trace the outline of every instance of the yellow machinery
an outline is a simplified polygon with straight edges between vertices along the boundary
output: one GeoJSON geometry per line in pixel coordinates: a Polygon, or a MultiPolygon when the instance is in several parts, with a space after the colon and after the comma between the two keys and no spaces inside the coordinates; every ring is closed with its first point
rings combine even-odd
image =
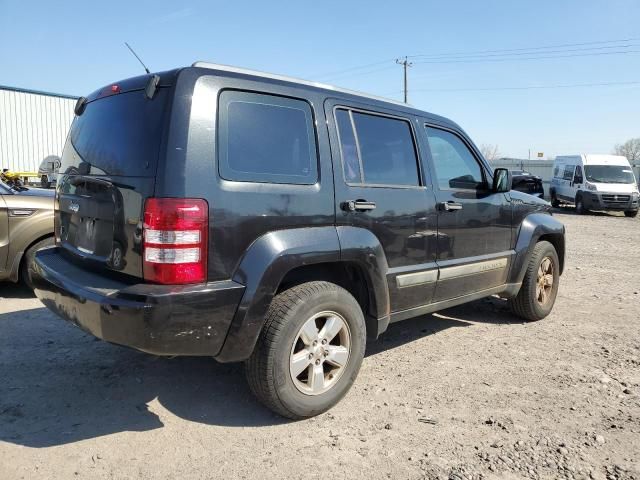
{"type": "Polygon", "coordinates": [[[14,186],[21,186],[28,183],[29,178],[37,177],[38,176],[37,172],[14,172],[7,169],[3,169],[0,173],[0,179],[9,185],[14,186]]]}

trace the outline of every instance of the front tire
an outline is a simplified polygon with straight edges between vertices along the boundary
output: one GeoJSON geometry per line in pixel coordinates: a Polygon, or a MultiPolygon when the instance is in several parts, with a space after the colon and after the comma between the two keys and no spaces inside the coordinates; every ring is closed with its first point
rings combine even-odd
{"type": "Polygon", "coordinates": [[[522,285],[517,296],[509,301],[509,305],[515,314],[529,321],[536,321],[545,318],[551,311],[554,305],[557,294],[559,282],[559,261],[557,253],[553,245],[546,241],[541,241],[535,245],[533,253],[529,261],[522,285]]]}
{"type": "Polygon", "coordinates": [[[51,183],[46,175],[43,175],[42,174],[40,183],[42,188],[46,189],[50,188],[51,184],[51,183]]]}
{"type": "Polygon", "coordinates": [[[627,217],[631,218],[635,218],[638,214],[638,210],[633,210],[629,211],[625,211],[624,214],[627,217]]]}
{"type": "Polygon", "coordinates": [[[281,416],[293,419],[302,419],[317,415],[333,407],[348,392],[358,373],[363,359],[366,343],[366,330],[364,317],[359,304],[346,290],[334,284],[322,281],[315,281],[298,285],[282,292],[273,299],[266,316],[266,321],[252,355],[245,363],[246,377],[252,392],[263,404],[281,416]]]}
{"type": "Polygon", "coordinates": [[[583,215],[589,212],[588,211],[584,206],[584,203],[581,195],[580,195],[576,197],[575,204],[575,210],[578,215],[583,215]]]}
{"type": "Polygon", "coordinates": [[[555,191],[552,191],[550,195],[551,197],[551,204],[553,208],[559,208],[560,204],[560,203],[556,196],[555,191]]]}

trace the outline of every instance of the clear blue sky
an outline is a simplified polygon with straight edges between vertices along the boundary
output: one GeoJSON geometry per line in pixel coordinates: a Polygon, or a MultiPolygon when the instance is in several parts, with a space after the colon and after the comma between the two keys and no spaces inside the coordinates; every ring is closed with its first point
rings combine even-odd
{"type": "Polygon", "coordinates": [[[526,157],[529,150],[550,155],[583,152],[610,152],[615,144],[640,135],[640,84],[531,89],[527,87],[640,81],[640,0],[538,0],[534,2],[495,0],[388,2],[342,0],[269,2],[221,1],[70,1],[60,2],[0,0],[0,84],[80,95],[85,94],[109,82],[141,73],[141,68],[123,45],[123,40],[131,43],[151,69],[157,71],[190,64],[195,60],[205,60],[296,76],[401,99],[402,72],[391,60],[402,55],[431,55],[430,60],[457,60],[453,63],[416,63],[409,71],[409,102],[419,108],[450,117],[462,125],[477,143],[498,144],[502,155],[526,157]],[[635,38],[631,41],[534,50],[540,55],[505,57],[489,52],[469,63],[461,53],[598,42],[635,38]],[[523,60],[546,55],[581,55],[570,57],[523,60]],[[377,65],[347,72],[343,70],[369,64],[377,65]],[[615,51],[636,53],[595,55],[615,51]],[[468,90],[525,87],[507,90],[468,90]]]}

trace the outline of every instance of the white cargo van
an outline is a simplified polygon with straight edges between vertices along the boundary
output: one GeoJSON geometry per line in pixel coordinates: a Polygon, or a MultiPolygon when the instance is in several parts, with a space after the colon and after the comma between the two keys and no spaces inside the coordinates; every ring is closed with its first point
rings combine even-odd
{"type": "Polygon", "coordinates": [[[61,163],[61,158],[55,155],[49,155],[42,161],[38,169],[38,175],[41,180],[41,188],[49,188],[51,184],[55,182],[61,163]]]}
{"type": "Polygon", "coordinates": [[[623,211],[626,217],[633,217],[637,215],[639,206],[638,201],[639,196],[637,183],[631,167],[627,159],[623,156],[610,155],[580,154],[581,155],[557,156],[554,162],[553,177],[550,188],[550,194],[552,205],[556,207],[563,203],[575,204],[577,214],[583,214],[591,210],[610,210],[623,211]]]}

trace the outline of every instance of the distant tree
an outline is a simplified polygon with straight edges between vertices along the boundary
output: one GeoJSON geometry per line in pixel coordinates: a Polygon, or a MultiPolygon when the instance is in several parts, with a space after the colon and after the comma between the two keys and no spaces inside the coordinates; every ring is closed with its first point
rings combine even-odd
{"type": "Polygon", "coordinates": [[[499,148],[497,144],[496,145],[488,144],[482,144],[480,149],[482,154],[487,161],[491,162],[501,157],[501,153],[499,152],[499,148]]]}
{"type": "Polygon", "coordinates": [[[623,144],[619,144],[615,146],[614,151],[615,154],[625,156],[631,164],[637,163],[636,164],[640,163],[640,137],[638,138],[634,138],[627,141],[623,144]]]}

